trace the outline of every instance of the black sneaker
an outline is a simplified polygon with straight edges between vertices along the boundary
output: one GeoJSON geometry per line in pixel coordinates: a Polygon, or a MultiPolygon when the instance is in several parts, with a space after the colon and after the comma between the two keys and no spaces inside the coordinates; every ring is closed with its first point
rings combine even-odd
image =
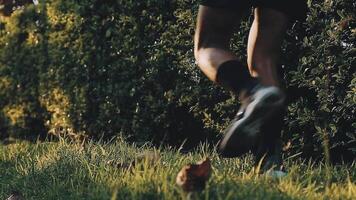
{"type": "Polygon", "coordinates": [[[256,147],[258,143],[258,139],[259,135],[262,125],[266,122],[269,117],[274,115],[275,113],[283,108],[285,97],[283,92],[278,87],[270,86],[263,86],[259,85],[254,89],[252,90],[251,94],[246,102],[242,104],[241,108],[238,113],[237,117],[235,117],[225,131],[225,134],[223,139],[219,145],[219,152],[221,156],[226,157],[236,157],[246,153],[256,147]]]}

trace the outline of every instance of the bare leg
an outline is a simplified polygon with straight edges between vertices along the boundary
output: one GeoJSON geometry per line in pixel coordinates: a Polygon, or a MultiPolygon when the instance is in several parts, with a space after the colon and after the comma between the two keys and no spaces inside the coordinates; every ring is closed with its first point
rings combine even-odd
{"type": "Polygon", "coordinates": [[[287,27],[288,23],[288,17],[284,14],[278,11],[272,9],[266,8],[255,8],[255,18],[252,26],[250,31],[248,45],[248,64],[250,72],[253,77],[259,77],[262,84],[267,85],[278,86],[279,84],[277,70],[276,68],[278,64],[280,56],[280,52],[281,44],[283,40],[287,27]]]}
{"type": "Polygon", "coordinates": [[[197,63],[200,68],[210,80],[216,82],[216,76],[218,68],[224,62],[237,59],[237,57],[230,51],[229,46],[230,41],[233,31],[234,27],[238,24],[241,18],[242,13],[237,11],[231,11],[224,9],[213,8],[205,6],[200,6],[198,16],[195,38],[195,56],[197,63]]]}
{"type": "MultiPolygon", "coordinates": [[[[281,46],[288,23],[288,17],[284,14],[276,10],[265,8],[255,8],[255,19],[250,31],[248,45],[248,65],[252,76],[258,77],[263,85],[275,86],[279,86],[279,79],[277,71],[278,64],[280,57],[281,46]]],[[[256,157],[257,163],[265,156],[262,163],[262,169],[267,170],[276,165],[275,171],[276,170],[281,167],[282,163],[279,140],[280,140],[280,136],[283,125],[284,108],[282,106],[279,111],[276,111],[274,115],[272,115],[261,129],[265,131],[265,133],[259,141],[258,148],[256,151],[256,157]]]]}

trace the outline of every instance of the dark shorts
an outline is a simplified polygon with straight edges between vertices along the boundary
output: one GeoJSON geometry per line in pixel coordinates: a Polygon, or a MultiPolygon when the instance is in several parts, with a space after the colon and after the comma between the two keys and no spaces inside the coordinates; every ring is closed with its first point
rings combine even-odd
{"type": "Polygon", "coordinates": [[[212,7],[221,8],[232,10],[246,10],[252,7],[262,7],[274,9],[283,12],[294,20],[298,20],[302,21],[305,20],[307,11],[307,0],[201,0],[201,5],[212,7]]]}

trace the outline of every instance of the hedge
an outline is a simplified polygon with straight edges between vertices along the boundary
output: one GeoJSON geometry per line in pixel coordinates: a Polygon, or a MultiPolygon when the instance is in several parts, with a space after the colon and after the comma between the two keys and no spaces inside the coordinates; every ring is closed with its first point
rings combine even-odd
{"type": "MultiPolygon", "coordinates": [[[[193,53],[193,38],[196,14],[198,6],[197,1],[179,0],[172,1],[164,0],[133,1],[129,0],[88,1],[66,0],[50,0],[37,6],[30,5],[15,11],[10,17],[2,17],[0,26],[0,135],[2,139],[10,137],[27,138],[45,137],[49,134],[54,135],[87,136],[94,138],[110,138],[117,135],[123,135],[131,141],[142,143],[149,141],[158,144],[180,145],[184,143],[184,147],[192,147],[200,141],[207,140],[216,142],[236,110],[239,102],[231,94],[214,85],[205,78],[195,64],[193,53]]],[[[300,152],[307,156],[319,157],[323,151],[323,143],[328,144],[333,160],[354,160],[356,150],[355,121],[356,81],[354,69],[355,65],[355,3],[351,0],[320,1],[310,0],[307,20],[303,23],[298,22],[291,26],[283,48],[282,74],[289,93],[290,104],[283,134],[284,142],[292,144],[286,153],[291,155],[300,152]]],[[[252,17],[246,16],[235,36],[232,47],[242,60],[246,60],[245,54],[247,35],[252,17]]]]}

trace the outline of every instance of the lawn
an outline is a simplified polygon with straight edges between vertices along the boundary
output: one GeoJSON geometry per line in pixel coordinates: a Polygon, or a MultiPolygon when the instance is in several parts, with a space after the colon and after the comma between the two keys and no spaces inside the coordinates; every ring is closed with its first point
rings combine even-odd
{"type": "Polygon", "coordinates": [[[58,142],[41,142],[34,144],[26,142],[20,142],[0,147],[0,199],[5,199],[14,191],[21,193],[25,199],[134,199],[194,199],[344,199],[356,199],[356,165],[327,167],[323,164],[310,161],[304,161],[294,158],[286,160],[286,167],[289,172],[287,176],[281,179],[273,179],[263,175],[258,175],[251,170],[253,162],[251,156],[246,156],[242,158],[230,159],[219,158],[213,150],[206,145],[202,145],[194,152],[186,154],[179,153],[178,149],[158,149],[147,145],[139,147],[127,144],[121,138],[108,144],[100,142],[90,142],[84,145],[69,142],[62,140],[58,142]],[[196,162],[207,157],[211,158],[213,171],[204,191],[188,195],[175,183],[177,174],[183,166],[189,163],[196,162]]]}

